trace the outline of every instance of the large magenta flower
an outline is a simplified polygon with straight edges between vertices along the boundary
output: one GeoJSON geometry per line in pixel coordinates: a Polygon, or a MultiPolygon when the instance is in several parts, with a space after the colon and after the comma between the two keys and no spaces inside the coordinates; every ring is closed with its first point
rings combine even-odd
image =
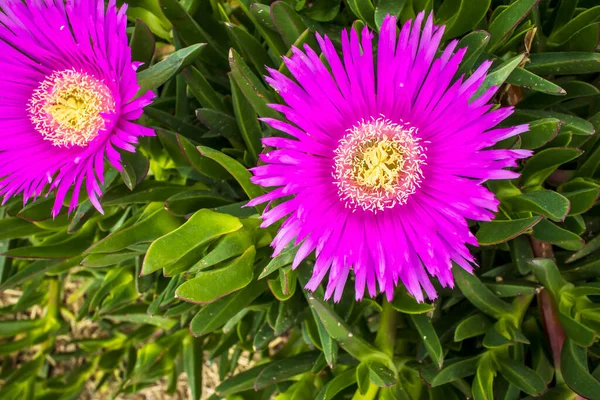
{"type": "Polygon", "coordinates": [[[105,156],[116,169],[122,168],[118,149],[133,152],[139,136],[153,135],[153,130],[131,123],[142,115],[142,108],[151,102],[154,95],[150,92],[134,100],[138,89],[135,71],[140,64],[132,61],[126,33],[126,7],[116,8],[115,0],[111,0],[106,8],[102,0],[44,0],[5,0],[0,5],[0,109],[0,193],[5,203],[10,197],[22,194],[25,202],[55,189],[56,198],[52,214],[57,215],[70,188],[73,188],[69,211],[77,207],[80,191],[85,181],[85,188],[92,203],[98,210],[102,211],[98,198],[101,194],[99,183],[103,182],[105,156]]]}
{"type": "Polygon", "coordinates": [[[314,290],[329,271],[326,296],[339,300],[351,269],[355,275],[356,299],[362,299],[366,286],[371,296],[377,295],[377,287],[391,299],[399,280],[418,301],[424,301],[423,288],[430,299],[437,297],[428,275],[437,277],[442,286],[453,286],[452,263],[470,272],[475,261],[465,244],[478,245],[465,220],[490,221],[499,201],[481,184],[488,179],[513,179],[519,174],[502,168],[516,166],[516,160],[531,155],[527,150],[484,150],[497,142],[526,131],[527,125],[498,129],[492,129],[513,112],[511,108],[491,109],[489,102],[497,88],[491,88],[475,99],[474,95],[481,86],[491,63],[486,61],[467,79],[452,80],[467,49],[456,50],[457,41],[453,41],[435,58],[444,30],[443,26],[434,26],[431,15],[423,25],[424,14],[420,13],[414,21],[403,25],[397,38],[396,18],[387,17],[382,25],[374,60],[371,31],[364,29],[360,38],[354,30],[342,34],[342,60],[328,38],[316,35],[328,65],[324,64],[311,48],[293,49],[294,55],[285,62],[295,81],[272,69],[267,79],[288,105],[271,105],[286,117],[287,123],[270,118],[264,121],[287,136],[264,138],[263,145],[278,148],[260,157],[265,164],[253,169],[253,182],[266,187],[278,187],[271,192],[252,201],[250,205],[280,199],[281,203],[264,213],[264,227],[286,217],[272,244],[277,254],[292,241],[300,246],[294,261],[294,268],[315,249],[316,261],[307,289],[314,290]]]}

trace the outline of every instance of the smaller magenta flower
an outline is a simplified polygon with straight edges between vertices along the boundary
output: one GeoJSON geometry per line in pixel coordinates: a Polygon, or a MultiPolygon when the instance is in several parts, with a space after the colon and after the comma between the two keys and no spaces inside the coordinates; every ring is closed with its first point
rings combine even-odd
{"type": "Polygon", "coordinates": [[[293,56],[284,60],[294,80],[271,68],[267,80],[287,104],[270,105],[282,113],[286,121],[267,119],[262,120],[285,135],[263,139],[263,144],[274,149],[260,156],[263,164],[252,170],[254,183],[276,189],[248,203],[252,205],[278,200],[278,204],[263,214],[263,227],[285,219],[272,244],[275,256],[291,243],[299,247],[293,263],[293,269],[314,250],[317,260],[307,289],[315,290],[328,273],[326,297],[339,301],[352,269],[357,300],[383,291],[391,301],[396,286],[402,283],[419,302],[424,301],[423,290],[431,300],[438,295],[429,278],[435,276],[443,287],[453,287],[452,265],[456,264],[470,273],[476,263],[466,244],[477,246],[477,240],[468,228],[467,220],[490,221],[500,204],[483,185],[486,180],[516,178],[520,174],[504,168],[517,166],[517,160],[532,155],[529,150],[494,150],[489,147],[502,140],[527,131],[529,126],[493,128],[512,113],[512,108],[492,109],[490,101],[498,88],[492,87],[476,98],[491,63],[486,61],[467,78],[454,79],[467,49],[456,50],[458,41],[454,40],[438,53],[445,26],[434,26],[432,14],[426,19],[421,12],[415,19],[404,24],[398,34],[395,18],[389,16],[383,21],[375,53],[372,44],[373,34],[365,27],[360,37],[354,29],[343,33],[341,58],[328,37],[316,36],[326,63],[307,45],[303,51],[293,47],[293,56]]]}
{"type": "Polygon", "coordinates": [[[126,34],[126,5],[117,10],[115,0],[111,0],[105,8],[104,0],[5,0],[0,7],[0,85],[4,88],[0,100],[0,195],[5,203],[12,197],[22,194],[24,203],[55,190],[56,196],[52,213],[55,217],[60,211],[67,194],[72,189],[69,212],[77,206],[83,184],[92,204],[102,213],[99,198],[104,177],[104,163],[106,158],[117,170],[122,168],[120,155],[117,149],[133,152],[140,136],[154,136],[153,130],[131,122],[141,117],[143,108],[152,101],[154,95],[151,91],[135,99],[138,88],[135,71],[141,63],[132,62],[126,34]]]}

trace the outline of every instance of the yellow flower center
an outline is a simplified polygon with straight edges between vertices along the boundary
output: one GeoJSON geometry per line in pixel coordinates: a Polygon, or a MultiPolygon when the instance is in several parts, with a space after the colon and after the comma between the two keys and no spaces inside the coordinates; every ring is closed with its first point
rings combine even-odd
{"type": "Polygon", "coordinates": [[[354,179],[358,185],[373,189],[381,189],[387,191],[393,191],[397,183],[404,164],[403,151],[399,144],[387,138],[386,138],[366,144],[364,148],[358,150],[352,165],[352,173],[354,179]]]}
{"type": "Polygon", "coordinates": [[[45,140],[51,141],[53,145],[66,147],[77,146],[84,147],[98,135],[99,131],[105,128],[105,119],[102,114],[115,112],[115,101],[110,90],[103,82],[88,74],[70,69],[56,72],[45,78],[34,92],[29,103],[30,118],[37,131],[41,133],[45,140]]]}
{"type": "Polygon", "coordinates": [[[416,134],[416,129],[408,124],[398,124],[380,117],[367,122],[363,121],[347,131],[348,133],[340,140],[335,152],[333,171],[334,182],[338,189],[338,195],[348,208],[360,208],[374,213],[406,203],[409,196],[415,192],[423,177],[421,167],[426,161],[425,150],[416,134]]]}

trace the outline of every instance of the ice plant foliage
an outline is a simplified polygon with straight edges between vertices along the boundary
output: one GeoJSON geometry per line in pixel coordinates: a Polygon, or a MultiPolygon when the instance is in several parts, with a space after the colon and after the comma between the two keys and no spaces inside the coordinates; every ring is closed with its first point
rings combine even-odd
{"type": "Polygon", "coordinates": [[[0,193],[4,203],[13,196],[23,194],[24,203],[45,193],[57,192],[52,215],[58,215],[70,188],[69,213],[77,206],[80,192],[84,184],[90,200],[97,209],[102,211],[98,197],[102,194],[100,186],[103,181],[105,157],[117,170],[122,168],[118,149],[133,152],[139,136],[153,135],[153,130],[133,123],[142,113],[142,108],[151,102],[154,95],[150,92],[135,99],[138,88],[135,72],[140,63],[132,62],[126,34],[126,5],[117,10],[115,0],[110,1],[106,7],[103,0],[5,0],[0,5],[0,85],[3,89],[0,101],[0,193]]]}
{"type": "Polygon", "coordinates": [[[496,142],[527,131],[527,125],[505,128],[493,128],[512,113],[512,108],[491,109],[490,101],[497,88],[492,87],[476,98],[491,63],[486,61],[467,78],[453,80],[467,49],[456,49],[458,41],[451,41],[436,59],[445,26],[434,26],[432,14],[426,19],[422,12],[415,19],[404,24],[398,34],[396,19],[389,16],[383,21],[374,58],[373,35],[366,27],[360,37],[354,29],[343,33],[341,59],[328,36],[316,36],[328,65],[307,45],[303,51],[296,48],[285,62],[295,81],[272,69],[267,79],[287,104],[271,105],[288,120],[263,119],[286,136],[263,138],[264,146],[276,148],[260,156],[263,164],[253,169],[253,183],[276,189],[250,202],[250,206],[279,199],[278,203],[263,214],[263,227],[286,218],[272,244],[277,256],[291,241],[299,247],[293,263],[294,268],[313,251],[317,254],[313,275],[306,288],[314,291],[329,271],[326,295],[339,301],[351,269],[355,276],[356,299],[362,299],[366,288],[370,296],[376,296],[378,289],[390,299],[400,281],[419,302],[424,301],[423,289],[431,300],[437,296],[429,276],[436,276],[442,286],[453,286],[452,266],[453,262],[471,273],[475,260],[466,245],[477,246],[477,241],[467,226],[467,220],[490,221],[500,202],[482,184],[489,179],[513,179],[519,174],[503,168],[517,166],[517,160],[531,155],[527,150],[488,150],[496,142]]]}

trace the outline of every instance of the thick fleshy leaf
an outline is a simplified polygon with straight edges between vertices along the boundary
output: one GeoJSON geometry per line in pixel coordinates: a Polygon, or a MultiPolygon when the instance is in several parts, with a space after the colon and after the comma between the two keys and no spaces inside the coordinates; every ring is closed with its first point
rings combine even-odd
{"type": "Polygon", "coordinates": [[[527,16],[539,1],[540,0],[517,0],[504,10],[493,20],[488,29],[491,35],[489,47],[493,49],[499,46],[511,33],[527,16]]]}
{"type": "Polygon", "coordinates": [[[184,301],[203,304],[212,302],[224,296],[240,289],[246,286],[252,281],[254,273],[253,265],[256,253],[254,247],[250,247],[240,256],[227,265],[207,272],[201,272],[194,278],[187,281],[177,288],[176,292],[176,296],[184,301]]]}
{"type": "Polygon", "coordinates": [[[513,307],[499,298],[492,292],[474,275],[471,274],[456,266],[453,270],[457,285],[466,298],[482,312],[498,319],[503,317],[513,320],[515,319],[513,307]]]}
{"type": "Polygon", "coordinates": [[[172,54],[164,60],[147,69],[140,72],[137,76],[139,86],[138,95],[142,95],[150,90],[154,90],[166,82],[184,68],[193,63],[203,50],[204,44],[196,44],[180,50],[172,54]]]}
{"type": "Polygon", "coordinates": [[[527,161],[520,178],[520,182],[525,186],[539,186],[561,165],[578,157],[582,154],[581,150],[575,148],[561,147],[555,147],[543,150],[537,153],[527,161]]]}
{"type": "Polygon", "coordinates": [[[353,367],[333,377],[317,394],[316,400],[330,400],[334,399],[337,394],[348,387],[356,383],[356,371],[353,367]]]}
{"type": "Polygon", "coordinates": [[[309,302],[310,306],[314,308],[325,328],[331,337],[337,341],[341,347],[358,360],[368,362],[366,361],[377,360],[381,361],[387,366],[393,368],[393,364],[386,354],[378,350],[359,336],[354,334],[344,321],[324,302],[312,295],[308,295],[309,302]]]}
{"type": "Polygon", "coordinates": [[[547,53],[537,53],[530,55],[531,62],[524,67],[531,72],[540,75],[563,75],[586,74],[600,72],[600,55],[596,53],[574,52],[551,52],[547,53]]]}
{"type": "MultiPolygon", "coordinates": [[[[244,190],[250,199],[257,197],[263,194],[263,192],[261,188],[250,181],[251,173],[238,162],[234,159],[216,150],[199,145],[198,150],[202,156],[209,158],[211,160],[216,162],[231,174],[244,190]]],[[[257,206],[257,208],[261,208],[261,206],[257,206]]]]}
{"type": "Polygon", "coordinates": [[[490,319],[484,315],[478,313],[467,318],[460,322],[460,323],[456,328],[454,332],[454,341],[461,341],[473,337],[479,336],[485,334],[492,325],[492,323],[490,319]]]}
{"type": "Polygon", "coordinates": [[[429,317],[425,315],[410,315],[411,319],[420,335],[420,338],[433,362],[441,368],[443,364],[444,355],[443,350],[436,331],[433,326],[429,317]]]}
{"type": "Polygon", "coordinates": [[[476,236],[479,244],[482,245],[492,245],[506,242],[516,237],[530,229],[538,223],[539,223],[542,217],[531,217],[529,218],[525,218],[510,220],[496,220],[482,224],[476,236]]]}
{"type": "Polygon", "coordinates": [[[477,60],[489,42],[490,34],[485,31],[474,31],[464,36],[458,43],[457,48],[467,48],[465,55],[456,75],[458,76],[471,71],[477,60]]]}
{"type": "Polygon", "coordinates": [[[572,340],[566,339],[563,345],[561,355],[561,370],[566,384],[576,393],[583,397],[592,399],[595,398],[600,391],[600,382],[588,372],[587,361],[587,353],[586,349],[576,345],[572,340]]]}
{"type": "Polygon", "coordinates": [[[307,372],[311,370],[320,353],[313,351],[311,352],[304,352],[292,357],[270,363],[266,368],[262,370],[254,382],[254,389],[257,391],[273,384],[293,378],[293,377],[307,372]]]}
{"type": "Polygon", "coordinates": [[[142,268],[142,274],[149,274],[159,269],[164,268],[181,261],[185,259],[191,264],[197,260],[192,257],[196,256],[198,249],[225,234],[233,232],[240,229],[243,226],[239,219],[230,215],[222,214],[207,210],[200,210],[191,217],[187,222],[177,229],[162,237],[152,243],[149,249],[142,268]]]}
{"type": "Polygon", "coordinates": [[[218,300],[205,306],[195,315],[190,324],[190,330],[194,336],[202,336],[220,328],[245,307],[249,306],[266,288],[264,281],[254,281],[243,289],[218,300]]]}
{"type": "Polygon", "coordinates": [[[555,221],[563,221],[569,212],[570,208],[570,202],[566,197],[554,191],[548,190],[538,190],[540,191],[527,192],[515,197],[510,198],[510,203],[515,211],[530,211],[547,217],[555,221]]]}

